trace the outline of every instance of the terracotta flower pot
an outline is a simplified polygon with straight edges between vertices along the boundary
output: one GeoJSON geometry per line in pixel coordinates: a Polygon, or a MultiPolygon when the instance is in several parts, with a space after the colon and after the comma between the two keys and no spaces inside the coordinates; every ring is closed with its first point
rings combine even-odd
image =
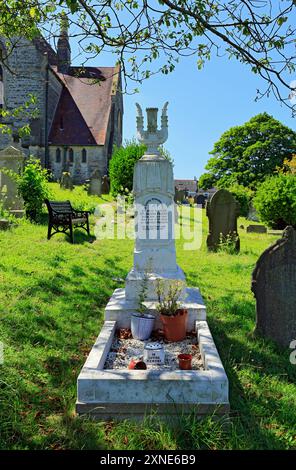
{"type": "Polygon", "coordinates": [[[192,360],[192,355],[190,354],[179,354],[178,356],[179,364],[179,368],[183,370],[191,370],[192,368],[191,362],[192,360]]]}
{"type": "Polygon", "coordinates": [[[132,359],[129,364],[128,369],[133,370],[146,370],[147,368],[146,363],[142,361],[138,360],[132,359]]]}
{"type": "Polygon", "coordinates": [[[165,340],[172,342],[176,342],[184,340],[186,336],[187,318],[188,314],[186,309],[178,309],[176,315],[171,316],[165,315],[160,316],[163,325],[165,340]]]}

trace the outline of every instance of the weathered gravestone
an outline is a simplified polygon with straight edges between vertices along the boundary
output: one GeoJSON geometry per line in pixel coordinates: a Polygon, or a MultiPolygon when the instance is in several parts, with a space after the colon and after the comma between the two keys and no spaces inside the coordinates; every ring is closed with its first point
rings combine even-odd
{"type": "Polygon", "coordinates": [[[72,190],[73,188],[73,181],[70,173],[68,172],[63,172],[61,178],[60,183],[60,187],[65,189],[69,189],[72,190]]]}
{"type": "Polygon", "coordinates": [[[201,205],[203,209],[204,208],[205,208],[207,200],[205,196],[202,194],[198,194],[200,195],[196,195],[194,199],[196,204],[201,205]]]}
{"type": "Polygon", "coordinates": [[[207,245],[209,250],[217,250],[221,243],[233,243],[235,249],[239,252],[240,246],[240,242],[237,230],[237,218],[239,215],[239,204],[231,193],[224,189],[216,191],[206,206],[206,212],[209,219],[209,233],[207,239],[207,245]]]}
{"type": "Polygon", "coordinates": [[[267,233],[267,228],[263,225],[250,225],[246,228],[246,232],[249,233],[267,233]]]}
{"type": "Polygon", "coordinates": [[[100,196],[102,193],[102,178],[101,174],[97,168],[92,174],[91,177],[89,184],[88,190],[88,194],[91,195],[96,195],[100,196]]]}
{"type": "Polygon", "coordinates": [[[110,190],[110,188],[109,179],[107,175],[104,175],[102,179],[102,194],[109,194],[110,190]]]}
{"type": "Polygon", "coordinates": [[[252,275],[252,290],[256,298],[256,332],[273,340],[282,347],[289,347],[291,341],[296,339],[296,231],[290,226],[285,229],[282,239],[277,240],[275,244],[266,249],[262,254],[258,260],[252,275]]]}
{"type": "Polygon", "coordinates": [[[18,196],[17,187],[16,183],[13,178],[1,170],[1,168],[19,174],[22,172],[24,163],[24,156],[21,151],[11,146],[1,151],[0,150],[0,201],[6,210],[23,210],[23,203],[22,199],[18,196]]]}
{"type": "Polygon", "coordinates": [[[179,203],[177,202],[182,203],[185,198],[185,190],[178,190],[175,186],[175,189],[174,202],[179,203]]]}

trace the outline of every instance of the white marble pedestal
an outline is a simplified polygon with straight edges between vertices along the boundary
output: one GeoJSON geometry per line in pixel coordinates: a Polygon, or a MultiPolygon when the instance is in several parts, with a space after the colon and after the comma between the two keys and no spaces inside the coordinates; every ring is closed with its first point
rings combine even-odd
{"type": "Polygon", "coordinates": [[[215,412],[224,413],[229,410],[228,393],[228,381],[206,321],[206,308],[198,288],[186,287],[185,275],[176,262],[174,228],[175,220],[173,167],[168,160],[159,155],[157,147],[167,139],[167,126],[166,105],[163,110],[161,131],[157,129],[157,109],[151,107],[148,114],[148,129],[144,132],[141,112],[137,119],[139,140],[147,144],[147,152],[135,165],[133,186],[135,198],[135,242],[133,266],[126,279],[125,288],[115,290],[105,309],[105,324],[78,378],[78,396],[76,409],[79,414],[87,413],[99,419],[128,417],[133,418],[143,418],[146,412],[157,411],[158,415],[163,417],[194,412],[198,415],[215,412]],[[143,280],[147,282],[146,298],[145,303],[148,311],[156,316],[155,329],[161,328],[159,316],[156,310],[157,301],[156,284],[157,279],[163,279],[164,289],[172,282],[182,283],[183,289],[179,299],[182,307],[188,310],[187,331],[196,331],[204,365],[204,371],[176,371],[172,372],[152,371],[104,370],[104,364],[117,328],[131,328],[131,314],[137,311],[139,304],[139,295],[143,287],[143,280]]]}

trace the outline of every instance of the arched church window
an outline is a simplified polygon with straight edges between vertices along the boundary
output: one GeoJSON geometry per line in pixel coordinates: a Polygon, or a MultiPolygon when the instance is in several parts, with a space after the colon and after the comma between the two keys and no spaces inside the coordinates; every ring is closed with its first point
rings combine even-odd
{"type": "Polygon", "coordinates": [[[57,148],[56,151],[56,163],[60,163],[61,161],[61,152],[60,148],[57,148]]]}
{"type": "Polygon", "coordinates": [[[74,162],[74,152],[72,148],[70,148],[69,151],[69,162],[72,163],[74,162]]]}
{"type": "Polygon", "coordinates": [[[82,149],[82,163],[86,163],[87,161],[87,153],[86,149],[82,149]]]}

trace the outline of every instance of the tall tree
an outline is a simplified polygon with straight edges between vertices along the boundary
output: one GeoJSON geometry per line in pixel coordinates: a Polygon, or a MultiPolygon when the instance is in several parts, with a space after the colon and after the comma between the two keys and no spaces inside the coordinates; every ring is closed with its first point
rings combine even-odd
{"type": "Polygon", "coordinates": [[[198,69],[213,55],[227,55],[249,66],[251,70],[262,78],[266,85],[258,94],[258,97],[273,92],[276,97],[292,108],[295,101],[296,83],[290,85],[289,74],[294,72],[296,63],[295,48],[295,12],[296,0],[253,0],[231,1],[209,0],[80,0],[5,0],[0,3],[0,33],[10,37],[18,33],[30,36],[39,28],[47,38],[57,36],[57,17],[63,8],[68,16],[70,24],[70,33],[78,42],[85,61],[98,55],[103,51],[113,51],[118,57],[125,77],[139,82],[159,71],[166,74],[173,71],[180,58],[191,55],[196,56],[198,69]]]}
{"type": "Polygon", "coordinates": [[[207,173],[202,176],[199,181],[199,186],[207,189],[212,186],[227,187],[235,183],[241,184],[246,187],[255,188],[257,183],[263,181],[268,175],[272,175],[278,168],[282,168],[285,160],[291,160],[293,154],[296,148],[296,133],[286,126],[266,113],[262,113],[252,118],[243,125],[234,127],[225,132],[214,146],[214,149],[209,153],[213,155],[209,160],[206,166],[207,173]]]}

